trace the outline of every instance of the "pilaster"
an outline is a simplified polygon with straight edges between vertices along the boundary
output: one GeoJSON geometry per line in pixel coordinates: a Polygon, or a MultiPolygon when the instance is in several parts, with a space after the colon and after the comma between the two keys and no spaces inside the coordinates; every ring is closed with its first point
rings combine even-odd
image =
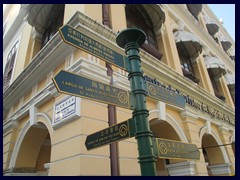
{"type": "Polygon", "coordinates": [[[229,129],[225,126],[224,125],[220,125],[219,127],[218,125],[218,128],[220,132],[219,135],[220,133],[221,140],[224,145],[225,145],[224,147],[227,153],[229,161],[229,174],[227,175],[231,174],[235,174],[235,157],[233,149],[231,143],[233,142],[230,142],[230,138],[232,134],[229,129]]]}
{"type": "MultiPolygon", "coordinates": [[[[197,121],[198,117],[199,116],[195,113],[188,110],[185,110],[181,112],[182,121],[184,130],[184,132],[187,138],[189,143],[192,143],[197,145],[197,147],[201,147],[201,142],[199,139],[198,129],[196,121],[197,121]]],[[[200,148],[200,159],[196,161],[195,167],[196,173],[196,175],[201,175],[201,176],[209,174],[207,172],[207,167],[206,169],[204,157],[202,152],[200,148]]]]}
{"type": "Polygon", "coordinates": [[[214,95],[214,91],[212,87],[210,77],[209,77],[207,69],[203,58],[203,54],[200,54],[198,59],[197,60],[199,74],[201,81],[199,82],[201,86],[205,89],[210,93],[214,95]]]}
{"type": "Polygon", "coordinates": [[[172,68],[177,72],[182,75],[182,71],[177,49],[173,33],[173,29],[171,27],[169,14],[167,10],[165,12],[165,18],[166,16],[165,22],[162,28],[165,31],[162,31],[162,38],[164,46],[165,47],[170,47],[172,48],[165,49],[166,59],[167,60],[166,64],[170,66],[172,68]]]}
{"type": "Polygon", "coordinates": [[[235,108],[231,95],[226,83],[226,82],[223,76],[220,78],[219,79],[220,84],[223,94],[223,95],[226,99],[226,102],[233,108],[235,108]]]}

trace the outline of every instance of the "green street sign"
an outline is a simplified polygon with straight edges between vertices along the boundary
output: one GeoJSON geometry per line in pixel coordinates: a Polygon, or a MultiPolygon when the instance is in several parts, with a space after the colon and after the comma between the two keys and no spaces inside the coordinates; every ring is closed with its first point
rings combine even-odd
{"type": "Polygon", "coordinates": [[[95,101],[101,102],[103,103],[115,105],[123,108],[130,109],[131,109],[129,97],[129,91],[123,90],[119,88],[115,87],[87,78],[83,76],[72,73],[62,70],[53,78],[53,81],[58,91],[58,92],[75,96],[77,96],[95,101]]]}
{"type": "Polygon", "coordinates": [[[117,142],[124,139],[133,137],[135,134],[134,122],[132,118],[125,121],[107,128],[101,130],[92,134],[88,135],[85,142],[85,145],[88,151],[89,150],[96,148],[113,143],[113,142],[117,142]]]}
{"type": "Polygon", "coordinates": [[[154,99],[165,102],[166,103],[170,104],[183,108],[185,108],[185,102],[184,98],[180,95],[168,90],[167,89],[154,84],[149,82],[146,82],[147,90],[147,96],[148,96],[154,99]]]}
{"type": "Polygon", "coordinates": [[[129,67],[127,59],[123,51],[116,47],[115,47],[109,42],[105,40],[105,41],[101,39],[96,35],[88,31],[80,26],[76,29],[66,24],[62,27],[59,30],[60,33],[64,42],[82,50],[112,64],[124,70],[129,71],[129,67]]]}
{"type": "Polygon", "coordinates": [[[195,144],[186,143],[170,140],[158,138],[153,138],[154,147],[156,154],[159,158],[170,159],[180,159],[195,160],[199,160],[200,156],[200,154],[199,150],[195,144]]]}

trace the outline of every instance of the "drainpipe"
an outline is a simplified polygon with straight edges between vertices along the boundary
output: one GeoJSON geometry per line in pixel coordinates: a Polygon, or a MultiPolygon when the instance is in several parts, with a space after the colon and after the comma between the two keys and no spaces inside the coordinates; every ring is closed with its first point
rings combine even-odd
{"type": "MultiPolygon", "coordinates": [[[[118,143],[116,142],[111,144],[110,145],[110,158],[111,176],[119,176],[119,171],[118,152],[118,143]]],[[[111,28],[109,17],[109,4],[102,4],[102,21],[103,25],[107,26],[107,27],[111,28]]],[[[116,113],[116,106],[110,105],[109,103],[108,108],[108,120],[109,126],[111,126],[115,124],[117,124],[116,113]]],[[[111,77],[110,85],[113,85],[113,74],[112,65],[107,62],[106,61],[107,74],[110,78],[111,77]]]]}

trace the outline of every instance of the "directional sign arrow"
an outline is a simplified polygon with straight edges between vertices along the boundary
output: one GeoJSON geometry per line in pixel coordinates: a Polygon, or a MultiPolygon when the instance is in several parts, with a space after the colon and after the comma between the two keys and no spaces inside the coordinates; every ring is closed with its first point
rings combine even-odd
{"type": "Polygon", "coordinates": [[[86,148],[89,150],[96,148],[113,143],[113,142],[117,142],[124,139],[133,137],[135,134],[135,128],[134,123],[132,118],[125,121],[112,126],[101,130],[92,134],[88,135],[86,139],[85,144],[86,148]]]}
{"type": "Polygon", "coordinates": [[[129,97],[129,91],[123,90],[119,88],[115,87],[87,78],[83,76],[72,73],[62,70],[53,78],[53,81],[58,91],[58,92],[67,94],[77,96],[95,101],[114,105],[128,109],[131,109],[129,97]]]}
{"type": "Polygon", "coordinates": [[[198,160],[199,160],[200,156],[200,153],[198,148],[195,144],[185,143],[182,142],[165,139],[157,138],[153,138],[153,140],[155,152],[159,158],[176,159],[198,160]]]}
{"type": "Polygon", "coordinates": [[[62,37],[63,41],[75,47],[95,56],[116,66],[127,71],[130,71],[130,66],[126,56],[125,56],[124,52],[109,42],[99,38],[98,36],[92,33],[91,33],[82,27],[80,26],[76,29],[66,24],[67,25],[65,25],[59,29],[59,31],[62,37]]]}

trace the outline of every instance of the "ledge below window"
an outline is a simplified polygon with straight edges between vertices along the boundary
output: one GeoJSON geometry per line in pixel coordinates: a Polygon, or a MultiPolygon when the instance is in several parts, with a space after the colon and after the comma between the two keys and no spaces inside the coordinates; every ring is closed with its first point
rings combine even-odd
{"type": "Polygon", "coordinates": [[[145,43],[141,46],[141,48],[156,58],[160,60],[161,60],[161,59],[163,55],[156,49],[145,43]]]}
{"type": "Polygon", "coordinates": [[[226,98],[216,91],[214,91],[216,97],[222,100],[223,101],[227,100],[226,99],[226,98]]]}

